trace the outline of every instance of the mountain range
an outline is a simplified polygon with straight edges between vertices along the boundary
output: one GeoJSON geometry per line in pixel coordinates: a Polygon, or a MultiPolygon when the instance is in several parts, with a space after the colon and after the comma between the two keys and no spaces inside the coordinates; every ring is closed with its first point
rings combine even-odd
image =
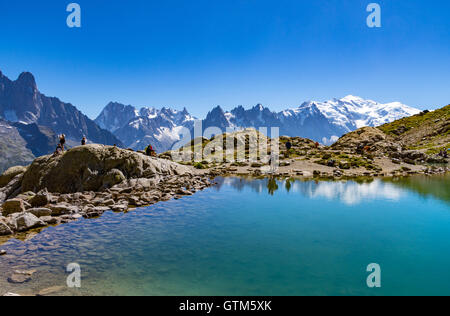
{"type": "Polygon", "coordinates": [[[144,107],[139,110],[130,105],[125,105],[118,103],[109,103],[95,120],[100,127],[110,131],[123,142],[126,146],[138,150],[142,150],[150,143],[159,152],[165,151],[171,148],[173,144],[180,140],[180,134],[183,128],[187,128],[189,131],[193,129],[196,118],[190,115],[186,109],[182,111],[166,108],[159,109],[144,107]]]}
{"type": "MultiPolygon", "coordinates": [[[[260,104],[250,109],[239,106],[230,111],[225,111],[219,106],[212,109],[202,121],[202,128],[217,127],[223,131],[230,130],[237,130],[252,127],[256,128],[265,127],[279,127],[280,135],[289,136],[299,136],[311,139],[327,145],[334,143],[343,135],[364,126],[377,126],[420,113],[419,110],[397,102],[384,104],[350,95],[341,99],[335,99],[324,102],[308,101],[296,108],[290,109],[279,112],[274,112],[260,104]]],[[[110,131],[126,145],[134,149],[142,149],[150,143],[160,152],[168,150],[181,139],[180,133],[184,127],[192,132],[196,119],[185,109],[181,111],[165,108],[160,110],[152,108],[144,108],[138,109],[130,105],[125,105],[118,103],[109,103],[94,121],[101,127],[110,131]]]]}
{"type": "MultiPolygon", "coordinates": [[[[384,104],[354,96],[322,102],[310,101],[293,108],[279,112],[275,112],[259,104],[249,110],[240,105],[229,112],[218,106],[213,108],[202,121],[190,114],[186,108],[179,110],[168,108],[159,109],[148,107],[139,108],[114,102],[109,103],[95,120],[90,119],[71,104],[62,101],[55,97],[48,97],[39,91],[34,76],[28,72],[24,72],[14,81],[8,78],[0,71],[0,146],[1,150],[0,157],[4,163],[0,167],[0,171],[14,164],[27,164],[37,156],[52,152],[57,144],[57,134],[65,133],[68,147],[78,145],[82,137],[86,136],[89,142],[127,147],[137,150],[144,148],[151,143],[159,153],[173,148],[174,144],[183,145],[180,141],[185,131],[193,131],[195,122],[201,122],[203,131],[210,127],[219,127],[222,132],[252,127],[279,127],[280,135],[305,137],[328,145],[333,143],[341,136],[363,126],[378,126],[398,119],[416,114],[421,111],[397,102],[384,104]]],[[[183,139],[187,143],[191,139],[183,139]]]]}

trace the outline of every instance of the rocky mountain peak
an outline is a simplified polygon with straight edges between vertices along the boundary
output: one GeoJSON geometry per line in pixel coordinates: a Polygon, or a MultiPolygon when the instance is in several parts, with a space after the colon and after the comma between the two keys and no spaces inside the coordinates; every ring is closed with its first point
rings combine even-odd
{"type": "Polygon", "coordinates": [[[217,105],[219,106],[214,107],[209,113],[208,115],[215,115],[219,114],[223,115],[225,113],[221,106],[217,105]]]}
{"type": "Polygon", "coordinates": [[[26,124],[34,124],[51,128],[57,134],[66,134],[68,146],[72,146],[79,143],[84,134],[90,141],[103,144],[114,144],[121,145],[121,142],[109,132],[102,129],[74,106],[68,103],[65,103],[54,97],[48,97],[38,91],[35,77],[29,72],[24,72],[19,75],[18,80],[12,81],[5,77],[1,77],[0,88],[0,116],[6,120],[12,122],[20,122],[26,124]]]}
{"type": "Polygon", "coordinates": [[[16,82],[19,84],[27,86],[30,86],[34,88],[37,88],[37,86],[35,78],[33,74],[29,72],[24,72],[20,74],[16,82]]]}

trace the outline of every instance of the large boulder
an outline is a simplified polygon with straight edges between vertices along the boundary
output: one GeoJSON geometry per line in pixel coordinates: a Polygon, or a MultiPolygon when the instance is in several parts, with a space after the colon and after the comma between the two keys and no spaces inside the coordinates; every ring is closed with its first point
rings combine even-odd
{"type": "Polygon", "coordinates": [[[26,231],[30,229],[46,226],[45,222],[44,222],[31,213],[26,213],[16,219],[17,231],[22,232],[22,231],[26,231]]]}
{"type": "Polygon", "coordinates": [[[110,188],[115,185],[120,183],[126,179],[122,172],[120,170],[116,169],[113,169],[107,173],[103,178],[103,187],[106,188],[110,188]]]}
{"type": "Polygon", "coordinates": [[[2,211],[3,216],[7,216],[12,214],[24,212],[25,210],[25,205],[22,199],[12,199],[5,202],[4,202],[2,206],[3,212],[2,211]]]}
{"type": "Polygon", "coordinates": [[[124,177],[128,179],[137,178],[151,178],[163,175],[185,175],[191,173],[189,168],[173,162],[166,160],[149,157],[138,153],[111,146],[97,145],[87,145],[74,148],[60,156],[55,157],[51,156],[44,156],[37,159],[31,164],[23,176],[22,187],[22,192],[29,191],[36,192],[45,188],[50,192],[61,193],[71,193],[87,191],[98,191],[103,188],[114,185],[115,180],[119,181],[120,175],[117,171],[120,171],[124,177]],[[112,176],[114,181],[110,181],[112,176]]]}
{"type": "Polygon", "coordinates": [[[50,205],[49,208],[51,211],[52,216],[58,216],[72,214],[76,213],[79,211],[78,207],[64,204],[58,204],[56,205],[50,205]]]}
{"type": "Polygon", "coordinates": [[[33,208],[28,210],[26,210],[30,213],[40,218],[41,217],[51,216],[52,214],[52,210],[47,208],[33,208]]]}
{"type": "Polygon", "coordinates": [[[10,168],[1,175],[0,176],[0,188],[2,188],[6,186],[8,184],[18,175],[25,173],[26,169],[26,167],[20,166],[15,166],[17,167],[12,167],[10,168]]]}
{"type": "Polygon", "coordinates": [[[35,228],[46,226],[45,222],[44,222],[34,215],[30,213],[24,213],[22,214],[17,215],[19,216],[13,218],[13,225],[15,226],[15,230],[19,232],[22,232],[35,228]]]}
{"type": "Polygon", "coordinates": [[[2,203],[8,199],[12,197],[17,196],[21,191],[21,185],[23,177],[23,174],[19,174],[11,180],[7,185],[2,188],[0,188],[0,203],[2,203]]]}
{"type": "Polygon", "coordinates": [[[37,194],[30,199],[29,202],[33,207],[42,207],[46,205],[50,202],[50,197],[48,192],[46,188],[37,193],[37,194]]]}

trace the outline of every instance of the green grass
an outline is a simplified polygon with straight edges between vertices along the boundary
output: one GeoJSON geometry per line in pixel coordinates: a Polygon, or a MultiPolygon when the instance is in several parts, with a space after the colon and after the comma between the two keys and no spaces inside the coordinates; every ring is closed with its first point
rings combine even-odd
{"type": "MultiPolygon", "coordinates": [[[[436,120],[450,120],[450,105],[445,107],[425,114],[423,113],[409,117],[401,119],[396,121],[379,127],[380,130],[389,135],[400,135],[405,133],[424,124],[432,124],[436,120]],[[398,133],[401,129],[405,129],[402,133],[398,133]]],[[[448,135],[448,130],[444,135],[448,135]]]]}
{"type": "Polygon", "coordinates": [[[200,163],[195,163],[194,166],[196,169],[208,169],[208,166],[204,164],[199,162],[200,163]]]}

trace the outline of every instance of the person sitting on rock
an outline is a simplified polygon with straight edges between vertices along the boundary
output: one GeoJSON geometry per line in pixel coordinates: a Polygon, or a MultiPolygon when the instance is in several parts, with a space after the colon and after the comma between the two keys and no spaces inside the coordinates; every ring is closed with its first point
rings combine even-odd
{"type": "Polygon", "coordinates": [[[84,135],[81,141],[81,145],[83,146],[86,145],[87,140],[85,136],[84,135]]]}
{"type": "Polygon", "coordinates": [[[149,156],[155,157],[156,156],[156,152],[153,148],[152,145],[149,144],[146,148],[145,151],[146,155],[149,156]]]}
{"type": "Polygon", "coordinates": [[[64,148],[66,140],[65,138],[65,134],[62,134],[59,139],[62,151],[63,152],[64,152],[64,148]]]}

